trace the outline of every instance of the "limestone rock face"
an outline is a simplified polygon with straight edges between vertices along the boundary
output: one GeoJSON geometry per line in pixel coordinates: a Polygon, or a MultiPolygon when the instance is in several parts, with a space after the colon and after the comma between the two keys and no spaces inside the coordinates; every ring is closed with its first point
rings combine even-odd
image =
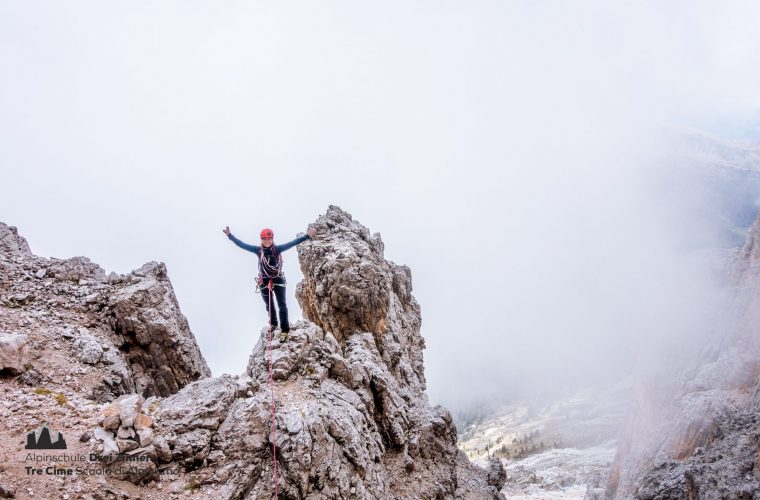
{"type": "Polygon", "coordinates": [[[180,465],[216,498],[270,498],[275,494],[273,444],[277,455],[277,490],[280,498],[503,498],[498,490],[503,484],[503,470],[493,464],[490,472],[474,467],[456,447],[456,429],[447,409],[428,406],[422,360],[423,339],[420,335],[420,310],[411,293],[410,269],[385,261],[380,235],[369,236],[369,231],[337,207],[332,207],[313,224],[317,237],[298,246],[299,259],[305,278],[296,291],[307,319],[293,323],[286,342],[275,335],[270,349],[266,328],[254,348],[244,375],[202,379],[156,402],[154,447],[158,453],[159,470],[180,465]]]}
{"type": "Polygon", "coordinates": [[[133,272],[134,276],[130,283],[109,294],[108,306],[111,316],[111,325],[116,333],[125,341],[120,348],[126,353],[134,374],[136,392],[147,395],[167,396],[176,392],[180,388],[201,377],[210,375],[209,369],[199,350],[185,317],[181,312],[163,263],[150,262],[133,272]]]}
{"type": "Polygon", "coordinates": [[[4,371],[10,374],[19,374],[23,372],[28,361],[27,346],[27,335],[11,335],[0,332],[0,371],[4,371]]]}
{"type": "MultiPolygon", "coordinates": [[[[318,236],[296,247],[305,278],[296,289],[306,319],[292,324],[289,340],[269,343],[266,328],[254,346],[244,375],[212,377],[180,310],[164,265],[153,261],[126,275],[108,274],[84,257],[61,260],[34,256],[18,233],[0,224],[0,235],[7,235],[0,254],[0,331],[26,334],[29,356],[21,375],[0,378],[0,410],[5,415],[26,404],[57,416],[51,425],[67,436],[73,433],[113,473],[101,478],[85,478],[70,485],[40,486],[39,496],[60,497],[64,491],[79,496],[160,499],[185,492],[194,498],[236,499],[272,498],[275,492],[275,461],[278,498],[465,499],[502,498],[503,468],[494,462],[488,471],[475,466],[456,448],[456,429],[447,409],[429,406],[425,392],[420,309],[412,294],[410,269],[384,260],[382,240],[335,206],[313,224],[318,236]],[[45,385],[36,394],[24,384],[45,385]],[[51,412],[51,405],[68,405],[51,412]]],[[[25,432],[35,411],[21,411],[0,432],[1,442],[14,442],[25,432]]],[[[21,471],[11,486],[22,487],[27,479],[21,471]]]]}
{"type": "Polygon", "coordinates": [[[13,257],[17,256],[23,259],[24,258],[32,255],[31,250],[25,238],[19,235],[16,227],[0,223],[0,253],[2,253],[9,257],[13,257]]]}
{"type": "Polygon", "coordinates": [[[757,498],[760,485],[760,370],[760,219],[752,226],[745,246],[727,259],[725,272],[729,297],[724,316],[693,359],[682,359],[657,368],[639,384],[634,414],[622,436],[607,488],[607,496],[622,499],[757,498]]]}
{"type": "Polygon", "coordinates": [[[389,329],[388,321],[392,301],[395,297],[392,290],[394,273],[406,274],[399,283],[399,292],[406,292],[405,302],[415,310],[413,314],[419,322],[419,308],[409,296],[411,289],[411,277],[406,268],[385,261],[383,257],[384,247],[379,234],[370,236],[368,229],[353,221],[349,214],[331,206],[326,214],[320,218],[314,226],[318,234],[317,239],[299,249],[299,260],[306,279],[298,285],[297,297],[306,317],[326,331],[330,332],[338,339],[355,331],[367,331],[381,335],[389,329]],[[320,235],[329,235],[329,239],[320,239],[320,235]]]}
{"type": "Polygon", "coordinates": [[[351,334],[364,332],[372,334],[377,351],[386,367],[401,383],[402,388],[416,397],[424,397],[425,383],[422,352],[425,346],[423,337],[419,334],[421,322],[420,307],[412,295],[411,270],[407,267],[383,259],[384,246],[378,232],[371,236],[368,229],[352,219],[349,214],[334,206],[330,206],[326,214],[320,217],[312,226],[317,232],[316,240],[307,242],[298,247],[299,260],[305,279],[298,284],[296,294],[305,317],[343,343],[351,334]]]}
{"type": "Polygon", "coordinates": [[[38,257],[32,253],[26,241],[14,227],[0,223],[0,331],[26,338],[23,349],[7,345],[2,351],[9,355],[3,358],[8,373],[23,373],[21,380],[72,390],[99,402],[111,400],[121,395],[137,392],[145,396],[168,396],[189,383],[211,374],[184,317],[181,313],[163,263],[150,262],[125,276],[113,273],[107,276],[102,268],[83,256],[64,259],[38,257]]]}
{"type": "Polygon", "coordinates": [[[82,285],[107,282],[105,272],[98,264],[92,263],[88,257],[78,256],[67,259],[54,261],[47,268],[41,268],[41,272],[44,269],[45,271],[42,277],[49,275],[63,281],[70,281],[82,285]]]}

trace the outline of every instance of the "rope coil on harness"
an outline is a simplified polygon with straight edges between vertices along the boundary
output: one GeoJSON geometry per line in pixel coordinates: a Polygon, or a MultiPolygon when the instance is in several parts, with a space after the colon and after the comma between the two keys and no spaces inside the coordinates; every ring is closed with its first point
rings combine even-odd
{"type": "MultiPolygon", "coordinates": [[[[269,280],[267,287],[271,290],[272,279],[277,278],[284,278],[285,275],[282,269],[282,265],[283,261],[281,253],[277,252],[277,262],[273,265],[271,265],[268,258],[264,254],[264,247],[262,246],[258,254],[259,259],[258,274],[256,278],[256,286],[255,293],[260,293],[260,289],[263,288],[263,283],[265,279],[269,280]]],[[[274,286],[280,286],[284,287],[285,283],[275,283],[274,286]]]]}
{"type": "MultiPolygon", "coordinates": [[[[276,430],[275,407],[275,391],[273,381],[273,365],[272,342],[272,329],[271,314],[270,312],[269,329],[269,352],[270,356],[269,367],[269,384],[271,388],[271,435],[274,465],[274,481],[275,499],[279,498],[278,497],[277,464],[276,451],[276,430]]],[[[271,278],[267,286],[269,290],[269,311],[271,311],[273,286],[271,278]]]]}
{"type": "Polygon", "coordinates": [[[282,270],[282,254],[278,253],[277,257],[277,261],[275,265],[271,265],[267,259],[262,257],[262,263],[263,277],[272,278],[279,277],[283,277],[284,273],[282,270]]]}
{"type": "Polygon", "coordinates": [[[284,277],[284,273],[282,270],[282,262],[283,264],[282,254],[272,244],[270,252],[276,253],[276,261],[274,265],[271,264],[269,259],[264,255],[264,247],[260,247],[259,258],[261,265],[259,268],[259,277],[268,278],[284,277]]]}

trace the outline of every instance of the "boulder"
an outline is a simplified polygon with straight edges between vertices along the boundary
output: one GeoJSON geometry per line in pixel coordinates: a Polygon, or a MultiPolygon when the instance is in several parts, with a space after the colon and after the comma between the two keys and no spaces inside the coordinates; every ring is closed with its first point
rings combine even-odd
{"type": "Polygon", "coordinates": [[[25,369],[25,367],[28,362],[28,346],[27,348],[28,337],[23,334],[14,334],[0,333],[0,370],[13,375],[21,374],[25,369]]]}
{"type": "Polygon", "coordinates": [[[1,222],[0,223],[0,253],[10,256],[25,258],[33,256],[31,250],[25,238],[19,235],[17,227],[13,226],[9,226],[1,222]]]}
{"type": "Polygon", "coordinates": [[[136,281],[113,292],[107,300],[113,329],[121,338],[121,350],[125,352],[135,375],[135,390],[143,395],[169,396],[191,382],[210,375],[210,371],[199,349],[186,318],[181,312],[163,263],[149,262],[133,273],[136,281]]]}

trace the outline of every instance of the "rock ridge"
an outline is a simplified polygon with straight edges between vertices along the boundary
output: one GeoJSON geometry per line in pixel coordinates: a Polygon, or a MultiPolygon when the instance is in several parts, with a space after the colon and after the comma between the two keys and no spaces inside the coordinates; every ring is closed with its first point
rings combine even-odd
{"type": "MultiPolygon", "coordinates": [[[[158,498],[186,492],[195,498],[268,498],[274,495],[272,443],[276,444],[278,497],[285,499],[308,498],[503,498],[504,471],[500,461],[490,464],[487,471],[473,465],[456,446],[456,428],[447,409],[427,403],[420,307],[412,295],[411,270],[384,259],[384,242],[339,207],[332,206],[312,224],[318,236],[296,247],[304,279],[295,290],[306,319],[292,323],[289,340],[281,343],[276,335],[271,347],[273,385],[276,396],[276,427],[272,430],[267,328],[263,328],[243,374],[212,377],[177,302],[164,264],[151,261],[128,275],[107,274],[87,258],[47,259],[35,256],[18,232],[0,223],[0,305],[14,313],[1,321],[0,330],[26,334],[33,360],[20,360],[0,383],[10,398],[3,412],[13,414],[12,406],[36,397],[54,414],[50,428],[64,429],[68,415],[76,414],[78,425],[87,427],[77,445],[106,460],[109,480],[85,484],[93,498],[129,497],[158,498]],[[64,359],[74,359],[75,381],[66,370],[50,371],[40,360],[55,355],[44,347],[55,347],[64,359]],[[46,385],[54,391],[50,396],[29,396],[27,387],[46,385]],[[137,466],[124,471],[117,466],[123,456],[137,461],[137,466]],[[55,409],[59,395],[68,401],[55,409]]],[[[18,418],[9,431],[20,436],[33,419],[18,418]]],[[[54,492],[72,492],[72,485],[62,485],[54,492]]]]}

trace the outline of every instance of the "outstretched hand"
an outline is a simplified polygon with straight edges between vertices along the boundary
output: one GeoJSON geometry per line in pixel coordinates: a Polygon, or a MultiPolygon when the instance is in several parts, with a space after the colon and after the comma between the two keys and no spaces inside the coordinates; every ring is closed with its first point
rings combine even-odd
{"type": "Polygon", "coordinates": [[[314,239],[316,233],[314,229],[310,227],[307,230],[307,232],[308,236],[312,239],[314,239]]]}
{"type": "Polygon", "coordinates": [[[229,227],[230,226],[226,226],[223,230],[223,231],[228,237],[231,233],[229,227]]]}

